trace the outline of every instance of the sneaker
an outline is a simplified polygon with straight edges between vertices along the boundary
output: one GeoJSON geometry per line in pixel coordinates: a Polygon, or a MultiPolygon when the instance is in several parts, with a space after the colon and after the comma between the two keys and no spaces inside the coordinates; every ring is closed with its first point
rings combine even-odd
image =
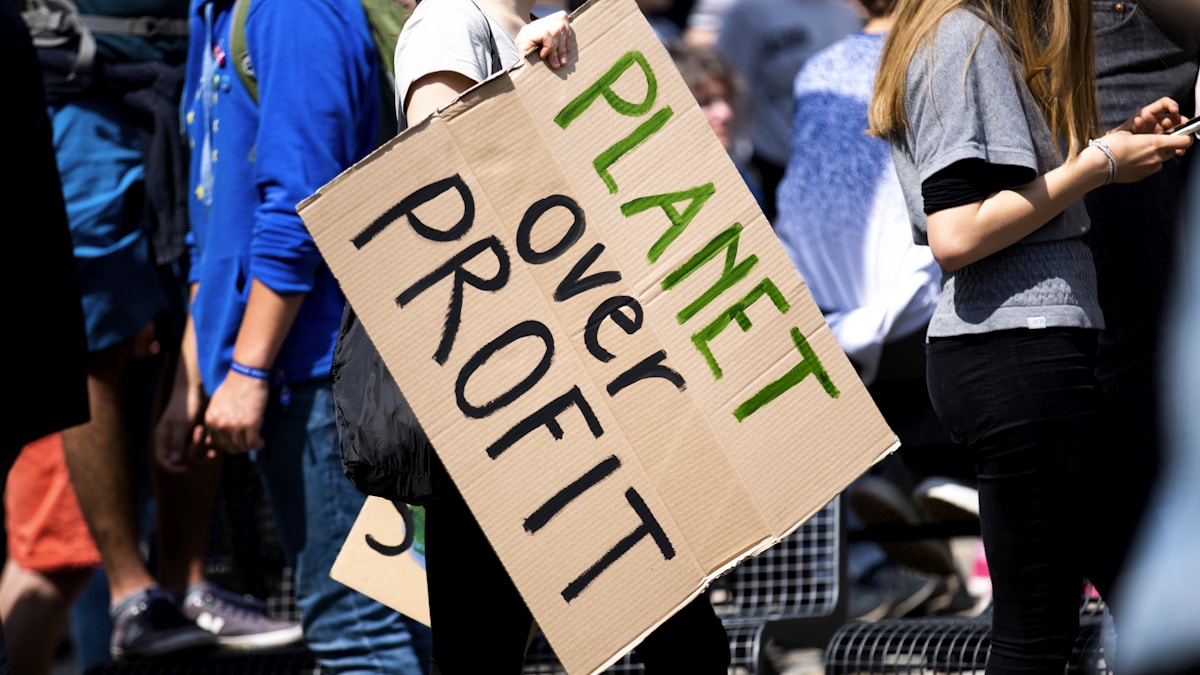
{"type": "MultiPolygon", "coordinates": [[[[868,525],[896,525],[919,526],[924,522],[910,496],[889,480],[874,476],[863,476],[856,481],[849,494],[850,506],[862,521],[868,525]]],[[[891,560],[912,569],[939,576],[953,575],[957,570],[948,542],[940,539],[923,539],[901,540],[884,539],[877,542],[891,560]]]]}
{"type": "Polygon", "coordinates": [[[924,613],[931,616],[949,616],[972,617],[978,615],[983,609],[982,603],[968,591],[967,584],[960,574],[946,579],[941,593],[929,599],[923,608],[924,613]]]}
{"type": "Polygon", "coordinates": [[[300,642],[303,637],[302,628],[298,622],[276,619],[267,615],[265,603],[251,596],[242,596],[232,593],[206,581],[192,585],[185,591],[183,606],[184,615],[199,627],[215,636],[216,642],[222,648],[241,651],[279,648],[300,642]]]}
{"type": "Polygon", "coordinates": [[[900,565],[884,563],[872,570],[864,579],[864,583],[879,590],[885,599],[887,609],[885,616],[889,618],[923,615],[923,609],[930,600],[945,592],[946,588],[945,581],[939,576],[906,569],[900,565]]]}
{"type": "Polygon", "coordinates": [[[847,611],[849,619],[867,622],[874,622],[886,617],[891,609],[889,599],[879,587],[870,583],[858,583],[851,585],[847,611]]]}
{"type": "Polygon", "coordinates": [[[197,627],[192,621],[185,617],[171,595],[157,586],[151,586],[137,592],[118,603],[111,611],[113,626],[110,643],[110,653],[115,660],[144,657],[153,657],[186,650],[215,647],[216,641],[213,635],[197,627]]]}
{"type": "Polygon", "coordinates": [[[917,506],[931,519],[937,521],[964,522],[979,521],[979,503],[978,492],[975,487],[945,477],[930,477],[921,482],[913,491],[913,499],[917,506]]]}

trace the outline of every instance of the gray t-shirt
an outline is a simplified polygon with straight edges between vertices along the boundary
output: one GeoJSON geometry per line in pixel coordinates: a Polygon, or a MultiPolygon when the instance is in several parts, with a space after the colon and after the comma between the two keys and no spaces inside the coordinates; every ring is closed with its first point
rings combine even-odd
{"type": "MultiPolygon", "coordinates": [[[[925,179],[960,160],[972,159],[1033,169],[1040,175],[1062,164],[1054,138],[1023,80],[1021,69],[999,35],[983,19],[968,10],[956,10],[942,19],[933,41],[917,52],[908,69],[905,100],[908,123],[905,143],[893,143],[893,156],[906,201],[916,243],[928,244],[921,186],[925,179]]],[[[1070,327],[1101,328],[1104,324],[1097,296],[1095,270],[1088,247],[1081,238],[1091,226],[1084,204],[1078,201],[1023,240],[973,264],[943,275],[943,290],[927,333],[931,338],[1018,328],[1070,327]]]]}
{"type": "Polygon", "coordinates": [[[399,36],[395,56],[396,107],[400,131],[410,126],[403,110],[403,103],[413,82],[426,75],[445,71],[458,73],[478,82],[515,63],[519,58],[514,41],[497,22],[487,15],[471,0],[422,0],[407,20],[399,36]],[[500,64],[495,63],[494,52],[499,56],[500,64]]]}

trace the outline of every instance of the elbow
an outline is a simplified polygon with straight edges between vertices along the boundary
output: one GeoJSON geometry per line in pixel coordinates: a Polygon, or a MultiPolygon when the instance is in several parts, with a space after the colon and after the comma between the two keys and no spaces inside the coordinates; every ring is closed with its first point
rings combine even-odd
{"type": "Polygon", "coordinates": [[[953,272],[974,262],[981,257],[980,242],[974,235],[973,228],[966,226],[961,218],[948,219],[942,216],[946,212],[939,212],[930,216],[927,234],[928,244],[933,257],[944,272],[953,272]]]}
{"type": "Polygon", "coordinates": [[[936,242],[931,239],[930,248],[933,258],[944,272],[953,272],[973,262],[972,250],[960,242],[950,242],[942,241],[936,242]]]}
{"type": "Polygon", "coordinates": [[[984,248],[985,242],[980,224],[979,211],[982,203],[972,203],[935,211],[927,215],[927,240],[932,255],[944,272],[954,272],[978,260],[986,255],[984,248]]]}

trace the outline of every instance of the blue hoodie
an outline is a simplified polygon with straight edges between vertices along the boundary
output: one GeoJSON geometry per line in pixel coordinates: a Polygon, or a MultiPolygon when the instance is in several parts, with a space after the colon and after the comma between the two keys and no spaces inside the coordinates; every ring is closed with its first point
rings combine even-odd
{"type": "Polygon", "coordinates": [[[327,377],[345,298],[294,208],[298,203],[368,153],[373,148],[379,105],[379,63],[360,0],[254,0],[246,19],[245,36],[259,88],[257,105],[242,84],[230,56],[229,33],[233,1],[192,0],[191,37],[182,112],[191,150],[190,245],[190,281],[200,283],[192,308],[201,374],[210,395],[226,377],[253,278],[282,295],[307,293],[300,312],[272,368],[293,382],[327,377]]]}

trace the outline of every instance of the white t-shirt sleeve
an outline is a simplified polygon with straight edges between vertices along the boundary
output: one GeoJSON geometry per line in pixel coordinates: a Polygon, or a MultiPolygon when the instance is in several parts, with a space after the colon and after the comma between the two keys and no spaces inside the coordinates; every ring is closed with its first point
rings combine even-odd
{"type": "Polygon", "coordinates": [[[424,76],[438,72],[452,72],[460,74],[476,82],[486,79],[492,71],[491,62],[492,47],[487,19],[471,0],[430,0],[419,4],[406,22],[399,36],[395,53],[396,109],[401,129],[409,127],[402,107],[412,83],[424,76]]]}

